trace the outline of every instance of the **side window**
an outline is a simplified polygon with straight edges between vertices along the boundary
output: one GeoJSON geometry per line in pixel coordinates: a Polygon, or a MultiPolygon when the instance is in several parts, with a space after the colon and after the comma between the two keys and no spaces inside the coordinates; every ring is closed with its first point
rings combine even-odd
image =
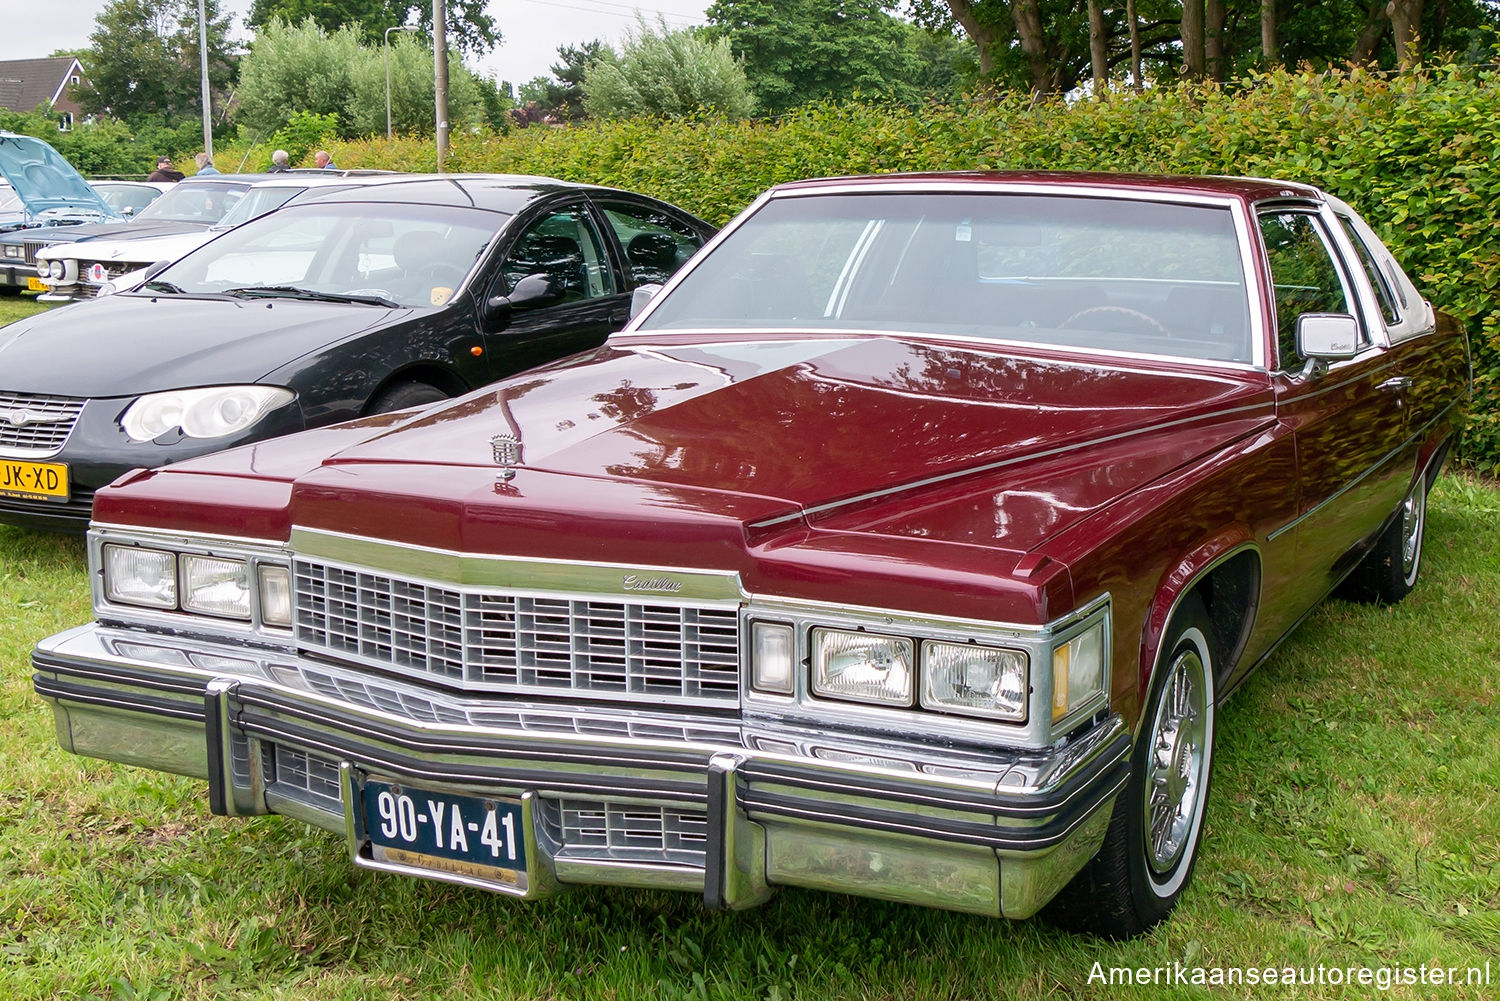
{"type": "Polygon", "coordinates": [[[1332,256],[1328,242],[1314,216],[1305,212],[1267,212],[1259,217],[1259,225],[1268,258],[1275,295],[1280,365],[1283,370],[1295,369],[1302,361],[1296,350],[1296,320],[1303,313],[1333,313],[1348,314],[1353,312],[1340,270],[1332,256]]]}
{"type": "Polygon", "coordinates": [[[1370,282],[1375,291],[1380,302],[1383,316],[1387,324],[1398,324],[1401,319],[1389,282],[1378,266],[1371,251],[1349,219],[1339,215],[1340,222],[1353,245],[1370,282]]]}
{"type": "Polygon", "coordinates": [[[602,207],[625,251],[627,266],[634,284],[663,283],[702,245],[703,239],[685,224],[665,213],[643,206],[625,203],[603,203],[602,207]]]}
{"type": "Polygon", "coordinates": [[[616,291],[602,240],[587,211],[581,206],[574,206],[544,217],[530,225],[512,245],[501,264],[500,279],[505,292],[509,292],[520,279],[535,274],[546,274],[553,278],[565,292],[563,303],[583,301],[612,294],[616,291]]]}

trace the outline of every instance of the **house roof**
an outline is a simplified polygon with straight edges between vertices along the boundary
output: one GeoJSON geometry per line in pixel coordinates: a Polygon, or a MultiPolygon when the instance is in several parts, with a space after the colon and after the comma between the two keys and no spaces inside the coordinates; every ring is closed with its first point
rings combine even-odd
{"type": "Polygon", "coordinates": [[[64,85],[77,60],[65,56],[14,60],[0,60],[0,106],[8,110],[23,113],[33,111],[40,105],[50,107],[62,93],[64,85]]]}

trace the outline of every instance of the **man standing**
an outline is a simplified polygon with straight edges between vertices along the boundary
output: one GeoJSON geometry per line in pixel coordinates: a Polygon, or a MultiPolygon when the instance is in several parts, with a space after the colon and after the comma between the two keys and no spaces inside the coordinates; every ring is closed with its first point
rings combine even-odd
{"type": "Polygon", "coordinates": [[[289,171],[289,156],[288,152],[282,149],[278,149],[272,152],[272,164],[267,171],[272,173],[285,172],[289,171]]]}
{"type": "Polygon", "coordinates": [[[206,175],[219,174],[220,172],[213,164],[211,158],[207,152],[201,151],[195,155],[195,161],[197,165],[196,175],[206,175]]]}
{"type": "Polygon", "coordinates": [[[160,156],[157,161],[155,170],[147,176],[147,181],[160,182],[175,182],[180,181],[184,178],[184,174],[172,168],[172,159],[168,156],[160,156]]]}

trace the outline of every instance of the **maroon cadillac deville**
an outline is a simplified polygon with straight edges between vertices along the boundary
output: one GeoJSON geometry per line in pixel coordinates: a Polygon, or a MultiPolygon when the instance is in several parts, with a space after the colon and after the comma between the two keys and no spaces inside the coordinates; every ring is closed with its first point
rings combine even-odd
{"type": "MultiPolygon", "coordinates": [[[[1450,448],[1469,373],[1464,334],[1427,303],[1371,229],[1347,205],[1308,186],[1266,180],[1019,173],[894,176],[800,182],[769,191],[653,296],[608,344],[448,402],[295,435],[124,477],[97,495],[88,548],[97,621],[44,640],[34,652],[35,688],[54,707],[58,740],[73,752],[204,778],[216,814],[285,814],[344,835],[355,865],[536,898],[575,883],[682,889],[721,909],[754,906],[779,886],[803,886],[1017,919],[1047,908],[1065,926],[1130,936],[1165,918],[1187,885],[1202,843],[1219,705],[1325,595],[1396,602],[1419,578],[1427,494],[1450,448]]],[[[521,277],[536,301],[546,276],[521,277]]]]}

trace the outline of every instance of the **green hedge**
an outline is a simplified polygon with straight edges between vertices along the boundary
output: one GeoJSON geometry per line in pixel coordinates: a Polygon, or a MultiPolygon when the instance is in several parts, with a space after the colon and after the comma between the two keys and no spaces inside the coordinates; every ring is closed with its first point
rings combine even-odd
{"type": "MultiPolygon", "coordinates": [[[[1037,168],[1261,175],[1310,182],[1342,197],[1364,212],[1434,303],[1466,322],[1475,354],[1474,406],[1461,451],[1466,461],[1485,471],[1500,467],[1500,191],[1500,81],[1490,72],[1447,67],[1406,75],[1278,73],[1255,78],[1232,89],[1184,85],[1067,104],[1034,104],[1024,95],[997,95],[959,105],[912,109],[849,104],[817,105],[772,122],[630,121],[565,128],[531,127],[504,135],[464,134],[453,137],[450,170],[535,173],[635,189],[665,198],[722,224],[771,184],[805,177],[876,172],[981,168],[1037,168]]],[[[430,140],[408,137],[335,144],[338,164],[428,171],[436,166],[430,140]]]]}

